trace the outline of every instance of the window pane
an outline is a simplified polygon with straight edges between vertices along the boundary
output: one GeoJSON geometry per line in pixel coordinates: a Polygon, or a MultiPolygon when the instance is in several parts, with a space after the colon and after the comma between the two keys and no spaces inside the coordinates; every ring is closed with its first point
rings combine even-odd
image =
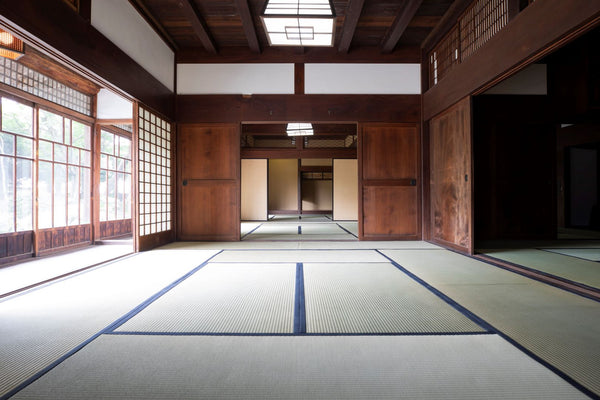
{"type": "Polygon", "coordinates": [[[53,144],[49,142],[39,140],[39,157],[41,160],[45,160],[52,161],[53,157],[53,144]]]}
{"type": "Polygon", "coordinates": [[[124,200],[124,218],[127,219],[131,218],[131,175],[127,174],[125,175],[124,200]]]}
{"type": "Polygon", "coordinates": [[[88,168],[91,164],[90,159],[91,159],[90,154],[90,152],[86,150],[81,150],[81,165],[84,166],[88,166],[88,168]]]}
{"type": "Polygon", "coordinates": [[[70,226],[79,224],[79,195],[80,191],[79,178],[79,167],[75,166],[69,166],[68,169],[68,225],[70,226]]]}
{"type": "Polygon", "coordinates": [[[101,161],[100,165],[102,169],[107,169],[108,165],[108,156],[104,154],[101,154],[101,161]]]}
{"type": "Polygon", "coordinates": [[[17,156],[31,158],[33,158],[33,141],[34,140],[19,136],[15,139],[17,139],[17,156]]]}
{"type": "Polygon", "coordinates": [[[123,173],[117,173],[117,219],[124,219],[124,213],[125,205],[124,207],[125,189],[125,178],[123,173]]]}
{"type": "Polygon", "coordinates": [[[75,146],[86,149],[91,149],[91,131],[89,126],[83,124],[76,121],[72,121],[72,145],[75,146]]]}
{"type": "Polygon", "coordinates": [[[125,162],[125,172],[131,173],[131,161],[127,160],[125,162]]]}
{"type": "Polygon", "coordinates": [[[7,155],[14,155],[14,148],[15,136],[11,134],[4,133],[0,133],[0,154],[7,155]]]}
{"type": "Polygon", "coordinates": [[[67,147],[63,145],[55,144],[54,147],[54,160],[55,162],[59,162],[66,163],[67,161],[67,147]]]}
{"type": "Polygon", "coordinates": [[[38,185],[38,227],[41,229],[52,227],[52,186],[53,188],[52,179],[52,163],[41,161],[39,162],[38,185]]]}
{"type": "Polygon", "coordinates": [[[0,156],[0,182],[3,182],[0,186],[0,210],[3,210],[0,214],[0,233],[14,232],[14,182],[14,158],[0,156]]]}
{"type": "Polygon", "coordinates": [[[69,148],[69,158],[68,160],[69,164],[79,165],[80,161],[79,158],[80,154],[80,150],[76,148],[70,147],[69,148]]]}
{"type": "Polygon", "coordinates": [[[105,131],[101,131],[101,152],[106,154],[110,154],[113,155],[114,153],[114,135],[110,133],[105,131]]]}
{"type": "Polygon", "coordinates": [[[54,222],[53,227],[59,227],[66,226],[67,218],[66,212],[67,198],[67,175],[66,166],[61,164],[54,164],[54,222]]]}
{"type": "Polygon", "coordinates": [[[33,107],[28,106],[6,98],[2,98],[2,130],[28,136],[33,136],[33,107]]]}
{"type": "Polygon", "coordinates": [[[108,171],[108,201],[107,205],[108,215],[108,220],[116,220],[116,182],[117,184],[116,176],[116,172],[108,171]]]}
{"type": "Polygon", "coordinates": [[[125,165],[125,159],[121,158],[117,158],[116,161],[116,167],[117,171],[122,172],[124,171],[125,165]]]}
{"type": "Polygon", "coordinates": [[[65,142],[67,144],[71,144],[71,120],[65,117],[64,122],[65,142]]]}
{"type": "Polygon", "coordinates": [[[90,179],[91,173],[90,169],[86,168],[81,168],[80,173],[80,224],[90,224],[90,179]]]}
{"type": "Polygon", "coordinates": [[[107,170],[100,170],[100,185],[99,189],[100,203],[100,221],[107,221],[107,170]]]}
{"type": "Polygon", "coordinates": [[[131,159],[131,140],[128,139],[120,136],[119,141],[119,156],[127,159],[131,159]]]}
{"type": "Polygon", "coordinates": [[[63,142],[63,118],[59,115],[40,109],[39,112],[39,137],[43,139],[47,139],[53,141],[61,143],[63,142]]]}
{"type": "Polygon", "coordinates": [[[112,170],[116,170],[116,158],[112,156],[109,156],[108,159],[108,169],[112,170]]]}
{"type": "Polygon", "coordinates": [[[17,205],[16,203],[17,211],[17,231],[22,231],[31,230],[33,226],[33,188],[32,184],[33,174],[33,160],[17,159],[17,205]]]}

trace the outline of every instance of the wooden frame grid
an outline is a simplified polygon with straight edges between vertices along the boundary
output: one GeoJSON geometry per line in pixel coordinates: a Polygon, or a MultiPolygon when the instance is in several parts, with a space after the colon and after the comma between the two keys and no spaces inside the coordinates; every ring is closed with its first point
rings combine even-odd
{"type": "Polygon", "coordinates": [[[458,19],[455,25],[436,45],[428,54],[429,64],[429,88],[433,87],[456,65],[464,61],[507,25],[510,19],[519,11],[515,9],[515,0],[475,0],[458,19]]]}
{"type": "Polygon", "coordinates": [[[92,116],[93,101],[93,97],[84,93],[69,87],[49,77],[10,59],[1,57],[0,60],[0,82],[51,102],[88,116],[92,116]]]}
{"type": "Polygon", "coordinates": [[[171,179],[172,175],[171,162],[172,146],[171,142],[172,126],[168,121],[159,117],[142,106],[139,106],[138,119],[138,188],[139,206],[138,215],[139,237],[172,230],[172,198],[171,179]]]}

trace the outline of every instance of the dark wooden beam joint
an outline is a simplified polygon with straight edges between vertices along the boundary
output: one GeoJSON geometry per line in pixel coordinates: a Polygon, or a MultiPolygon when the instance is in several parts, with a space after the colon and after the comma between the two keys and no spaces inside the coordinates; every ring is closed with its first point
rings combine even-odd
{"type": "Polygon", "coordinates": [[[260,44],[258,40],[255,27],[251,13],[249,7],[247,0],[235,0],[235,1],[245,34],[250,48],[252,52],[257,53],[261,53],[261,49],[260,44]]]}
{"type": "Polygon", "coordinates": [[[349,2],[346,13],[340,42],[338,49],[340,53],[348,53],[356,28],[357,24],[361,14],[364,3],[364,0],[349,0],[349,2]]]}
{"type": "Polygon", "coordinates": [[[303,63],[294,63],[294,94],[305,94],[305,69],[303,63]]]}
{"type": "Polygon", "coordinates": [[[210,35],[204,20],[196,9],[196,7],[192,4],[192,0],[180,0],[179,6],[183,11],[191,24],[194,31],[203,44],[204,48],[209,52],[215,54],[217,53],[217,48],[213,39],[210,35]]]}
{"type": "Polygon", "coordinates": [[[395,19],[392,25],[386,34],[382,42],[381,49],[382,53],[389,53],[393,51],[401,37],[424,0],[408,0],[405,6],[395,19]]]}

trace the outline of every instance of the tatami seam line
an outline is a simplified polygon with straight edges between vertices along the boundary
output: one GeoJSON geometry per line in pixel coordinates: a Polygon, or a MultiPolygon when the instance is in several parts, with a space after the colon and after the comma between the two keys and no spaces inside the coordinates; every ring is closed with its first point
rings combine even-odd
{"type": "Polygon", "coordinates": [[[497,335],[497,332],[485,331],[444,332],[334,332],[330,333],[324,332],[283,333],[224,332],[169,332],[147,331],[115,331],[105,333],[105,335],[134,336],[221,336],[252,337],[258,336],[263,337],[278,337],[282,336],[287,337],[310,337],[333,336],[337,337],[344,336],[439,336],[467,336],[490,335],[497,335]]]}
{"type": "Polygon", "coordinates": [[[136,315],[166,293],[194,274],[196,272],[208,264],[210,260],[222,252],[221,250],[176,280],[145,300],[137,306],[109,325],[66,353],[55,361],[36,373],[16,387],[4,395],[0,397],[0,400],[8,399],[27,387],[36,381],[66,360],[78,352],[103,334],[111,333],[120,326],[136,315]]]}
{"type": "Polygon", "coordinates": [[[378,251],[381,254],[388,259],[395,266],[416,281],[441,298],[480,326],[487,330],[497,334],[528,356],[554,373],[583,393],[593,399],[600,399],[595,393],[561,370],[531,351],[511,337],[492,325],[451,298],[416,275],[406,269],[389,257],[378,251]]]}

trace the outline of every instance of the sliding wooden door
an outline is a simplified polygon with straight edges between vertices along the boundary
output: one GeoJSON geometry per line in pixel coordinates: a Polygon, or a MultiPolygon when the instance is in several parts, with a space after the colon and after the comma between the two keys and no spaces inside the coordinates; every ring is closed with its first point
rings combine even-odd
{"type": "Polygon", "coordinates": [[[431,119],[430,124],[430,175],[431,212],[430,219],[432,241],[463,252],[471,253],[473,248],[472,225],[472,160],[471,131],[471,105],[470,98],[465,98],[445,112],[431,119]]]}
{"type": "Polygon", "coordinates": [[[367,240],[416,240],[421,239],[419,193],[419,140],[417,124],[364,124],[361,130],[359,140],[359,187],[360,193],[359,202],[359,238],[367,240]]]}
{"type": "Polygon", "coordinates": [[[179,210],[178,239],[183,240],[199,240],[236,241],[240,239],[240,145],[238,124],[185,124],[179,126],[178,148],[179,160],[178,190],[179,194],[179,210]]]}

